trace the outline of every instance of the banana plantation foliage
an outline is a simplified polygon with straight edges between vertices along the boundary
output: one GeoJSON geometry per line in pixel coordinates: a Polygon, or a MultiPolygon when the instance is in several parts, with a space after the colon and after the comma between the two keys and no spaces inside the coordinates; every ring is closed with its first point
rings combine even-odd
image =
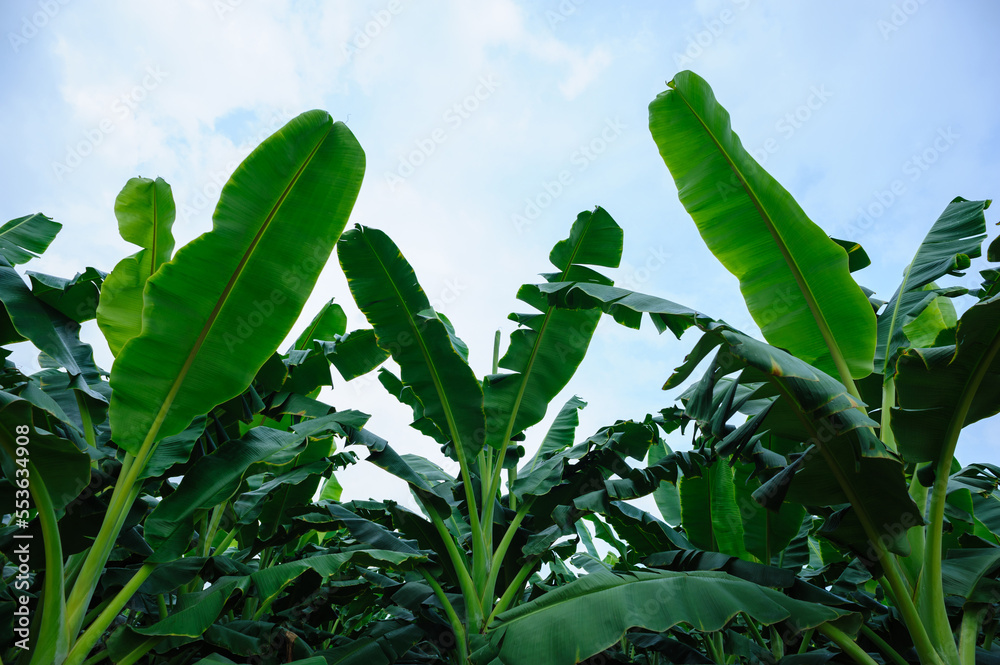
{"type": "Polygon", "coordinates": [[[29,376],[7,359],[0,375],[1,507],[0,657],[5,664],[404,664],[559,665],[577,663],[960,665],[1000,662],[994,639],[1000,595],[1000,466],[958,463],[955,450],[963,427],[1000,412],[1000,270],[1000,242],[987,243],[987,202],[956,198],[927,213],[927,234],[887,302],[855,281],[853,273],[871,262],[859,243],[829,237],[745,150],[707,82],[683,71],[649,105],[649,129],[686,209],[712,254],[736,277],[762,340],[694,308],[614,286],[625,231],[599,206],[566,221],[566,237],[552,248],[543,281],[520,287],[516,329],[506,341],[497,333],[490,374],[478,376],[468,363],[468,347],[445,314],[434,310],[403,252],[382,229],[347,224],[366,169],[364,151],[348,128],[322,111],[304,112],[266,140],[238,167],[220,193],[211,230],[177,250],[171,234],[176,211],[170,185],[161,179],[132,178],[119,193],[114,208],[122,238],[139,248],[107,273],[90,266],[69,279],[17,269],[46,250],[62,226],[40,213],[0,226],[0,344],[28,341],[38,349],[40,370],[29,376]],[[647,317],[669,345],[691,328],[697,341],[663,388],[681,388],[660,412],[578,433],[580,398],[552,403],[574,375],[603,316],[634,329],[647,317]],[[344,382],[372,372],[388,393],[413,411],[412,436],[456,462],[454,475],[421,455],[403,454],[366,426],[369,415],[320,399],[334,369],[344,382]],[[342,307],[330,300],[293,344],[280,349],[334,249],[353,298],[370,327],[348,331],[342,307]],[[418,511],[384,499],[341,501],[341,479],[358,464],[373,464],[408,483],[418,511]],[[111,368],[99,368],[79,326],[95,319],[115,358],[111,368]],[[948,279],[974,268],[983,276],[978,290],[956,287],[948,279]],[[640,510],[632,500],[652,495],[659,515],[640,510]],[[690,438],[690,449],[671,450],[671,432],[690,438]],[[531,428],[555,412],[547,433],[531,428]]]}

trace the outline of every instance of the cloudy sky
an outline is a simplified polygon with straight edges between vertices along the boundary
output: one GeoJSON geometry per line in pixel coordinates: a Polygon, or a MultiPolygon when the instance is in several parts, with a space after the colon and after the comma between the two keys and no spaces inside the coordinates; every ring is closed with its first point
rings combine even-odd
{"type": "MultiPolygon", "coordinates": [[[[887,300],[928,227],[953,197],[990,198],[1000,194],[1000,91],[994,31],[1000,23],[1000,5],[986,1],[945,4],[942,0],[853,0],[826,4],[733,0],[659,2],[391,0],[360,2],[228,0],[119,1],[9,0],[0,7],[4,43],[0,48],[0,108],[6,129],[0,135],[3,220],[41,211],[65,225],[49,252],[27,268],[68,277],[90,265],[108,271],[133,248],[118,237],[112,202],[129,176],[164,177],[172,186],[179,213],[174,229],[179,245],[208,230],[220,185],[256,144],[299,112],[320,107],[347,123],[367,152],[367,175],[351,220],[387,231],[412,263],[431,301],[454,322],[478,374],[488,373],[495,329],[513,330],[506,314],[524,309],[514,298],[519,285],[548,270],[547,255],[579,212],[601,204],[625,230],[624,258],[617,283],[679,302],[753,331],[735,281],[704,247],[647,130],[647,106],[677,71],[690,68],[706,78],[730,113],[742,141],[829,234],[861,242],[875,262],[857,278],[887,300]]],[[[659,388],[696,339],[624,329],[605,319],[580,370],[549,414],[574,393],[586,400],[580,436],[621,418],[640,418],[674,402],[659,388]]],[[[325,396],[339,408],[358,408],[374,414],[370,426],[400,449],[438,457],[435,445],[406,427],[409,414],[374,382],[360,379],[325,396]]],[[[346,498],[393,497],[413,505],[401,483],[363,463],[341,474],[346,498]]],[[[335,296],[350,314],[351,328],[364,326],[336,262],[331,260],[295,333],[301,329],[324,300],[335,296]]],[[[965,433],[961,459],[1000,462],[1000,427],[986,426],[965,433]]],[[[84,331],[105,368],[112,359],[92,323],[84,331]]],[[[529,445],[539,442],[548,421],[529,433],[529,445]]],[[[20,349],[15,358],[30,370],[32,354],[20,349]]],[[[960,283],[977,285],[975,272],[960,283]]]]}

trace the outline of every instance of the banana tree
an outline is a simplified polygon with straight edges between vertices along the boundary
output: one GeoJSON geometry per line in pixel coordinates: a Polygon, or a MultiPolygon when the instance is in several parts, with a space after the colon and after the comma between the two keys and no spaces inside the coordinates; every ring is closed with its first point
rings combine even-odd
{"type": "MultiPolygon", "coordinates": [[[[788,193],[750,157],[731,128],[729,116],[705,81],[690,72],[681,72],[650,105],[650,131],[677,185],[680,198],[712,252],[739,280],[745,300],[767,343],[706,317],[692,322],[705,333],[664,388],[679,387],[715,349],[704,376],[683,395],[679,423],[694,423],[700,463],[682,465],[662,449],[650,461],[671,459],[681,479],[658,487],[657,503],[694,544],[736,560],[792,567],[801,578],[840,588],[869,607],[859,635],[827,632],[825,637],[858,663],[872,663],[869,649],[901,664],[908,652],[924,664],[974,664],[978,647],[991,648],[992,630],[980,630],[998,596],[990,592],[1000,551],[995,531],[987,526],[996,498],[997,479],[990,465],[961,468],[953,458],[962,427],[1000,412],[998,389],[1000,330],[994,271],[983,270],[984,286],[960,318],[951,302],[967,289],[937,286],[936,279],[961,273],[981,254],[988,201],[953,200],[932,226],[889,303],[878,301],[851,276],[865,255],[856,243],[833,240],[811,221],[788,193]]],[[[624,324],[636,327],[644,312],[662,327],[662,316],[679,311],[674,303],[601,285],[551,283],[542,287],[552,305],[605,311],[624,324]]],[[[689,557],[659,557],[654,561],[674,568],[691,565],[689,557]]]]}
{"type": "MultiPolygon", "coordinates": [[[[359,190],[364,169],[364,154],[348,128],[320,110],[293,119],[250,154],[224,186],[214,216],[214,228],[174,253],[170,229],[175,213],[170,188],[163,180],[131,179],[118,198],[115,210],[123,238],[143,248],[107,275],[91,269],[70,281],[33,274],[30,289],[12,267],[44,250],[60,226],[41,215],[20,218],[0,228],[0,292],[4,343],[29,340],[41,351],[42,373],[29,377],[10,369],[3,385],[0,435],[6,491],[17,491],[25,506],[21,522],[9,521],[3,535],[10,539],[25,524],[44,546],[44,574],[24,577],[40,596],[19,663],[82,663],[140,588],[158,578],[157,571],[187,552],[195,518],[210,522],[200,533],[205,554],[224,513],[220,500],[235,490],[248,470],[289,461],[313,440],[306,434],[263,426],[249,428],[204,457],[200,489],[184,483],[149,512],[143,489],[151,484],[172,490],[162,474],[187,461],[196,442],[218,436],[224,428],[210,412],[243,394],[291,328],[345,225],[359,190]],[[95,365],[91,348],[79,340],[79,323],[96,317],[116,357],[109,376],[95,365]],[[105,581],[104,569],[130,551],[144,562],[127,568],[128,576],[112,586],[105,581]],[[75,510],[87,516],[84,538],[69,535],[75,510]],[[206,435],[208,425],[221,429],[206,435]]],[[[224,590],[216,590],[213,602],[225,602],[224,590]]],[[[250,582],[230,583],[230,593],[250,582]]],[[[119,662],[133,662],[142,652],[119,662]]]]}
{"type": "MultiPolygon", "coordinates": [[[[611,280],[592,267],[617,267],[622,246],[622,230],[602,208],[579,214],[566,240],[559,241],[549,255],[555,271],[544,275],[546,284],[523,285],[517,297],[535,311],[509,317],[521,325],[501,355],[497,336],[492,373],[478,381],[469,365],[467,347],[446,317],[432,309],[411,267],[385,233],[363,226],[344,233],[337,250],[354,299],[375,331],[377,343],[400,365],[399,376],[380,369],[379,382],[413,411],[413,427],[439,444],[457,465],[458,475],[451,475],[422,456],[398,454],[386,441],[359,433],[359,443],[369,450],[368,460],[407,482],[423,515],[385,501],[380,511],[367,502],[361,515],[353,506],[328,506],[354,537],[372,546],[434,553],[421,571],[423,582],[412,581],[403,595],[409,599],[431,597],[452,630],[425,638],[423,652],[452,646],[451,657],[456,663],[573,663],[616,647],[629,631],[643,630],[648,637],[681,625],[717,631],[741,614],[748,620],[771,626],[794,619],[804,630],[857,622],[856,607],[837,597],[834,603],[810,604],[779,590],[766,589],[726,571],[661,571],[642,565],[629,551],[643,540],[651,551],[690,549],[693,546],[674,529],[626,501],[652,493],[665,480],[678,479],[668,463],[647,470],[635,466],[662,442],[659,432],[671,426],[661,417],[618,422],[574,445],[579,409],[586,405],[574,396],[559,411],[536,453],[526,460],[520,443],[582,361],[601,314],[596,308],[573,309],[549,302],[550,286],[564,284],[614,290],[611,280]],[[590,531],[620,548],[621,559],[599,558],[590,531]],[[711,589],[716,602],[710,606],[696,599],[711,589]],[[590,549],[576,554],[578,541],[590,549]],[[616,534],[627,534],[627,547],[616,534]],[[588,574],[581,576],[573,570],[582,567],[588,574]]],[[[713,323],[698,312],[678,307],[656,319],[661,330],[671,328],[678,336],[691,325],[713,323]]],[[[664,644],[648,644],[630,632],[628,649],[653,653],[664,644]]]]}

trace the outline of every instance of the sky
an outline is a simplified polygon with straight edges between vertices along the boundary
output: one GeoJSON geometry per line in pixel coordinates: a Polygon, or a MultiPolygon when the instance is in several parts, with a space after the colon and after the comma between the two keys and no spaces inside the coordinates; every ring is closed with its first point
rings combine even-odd
{"type": "MultiPolygon", "coordinates": [[[[367,173],[350,221],[388,232],[413,266],[433,306],[447,315],[470,348],[470,362],[478,375],[489,373],[494,331],[515,329],[507,314],[526,309],[514,298],[519,286],[550,270],[547,255],[581,211],[600,205],[625,229],[622,268],[610,272],[618,285],[673,300],[754,333],[736,281],[709,253],[684,209],[648,130],[648,105],[678,70],[691,69],[709,81],[746,147],[827,233],[862,243],[874,263],[855,277],[887,301],[930,225],[954,196],[983,200],[1000,195],[1000,60],[994,44],[1000,5],[985,0],[946,4],[941,0],[847,0],[836,3],[782,3],[763,0],[706,0],[663,2],[388,0],[320,3],[314,0],[6,1],[0,7],[0,113],[6,129],[0,135],[0,222],[40,211],[64,225],[48,252],[26,269],[68,277],[90,265],[105,271],[136,249],[119,238],[113,211],[115,197],[130,176],[162,177],[171,184],[179,213],[173,230],[179,246],[209,229],[220,186],[251,149],[297,114],[318,107],[347,123],[367,153],[367,173]]],[[[658,336],[647,320],[639,331],[622,328],[605,316],[578,372],[525,442],[531,454],[560,405],[575,393],[585,400],[578,440],[619,419],[638,418],[673,404],[677,394],[660,389],[698,337],[658,336]]],[[[339,409],[357,408],[373,415],[368,426],[398,449],[442,460],[435,444],[407,427],[411,414],[369,377],[346,383],[334,375],[335,388],[323,397],[339,409]]],[[[346,500],[372,496],[414,505],[402,482],[364,462],[338,474],[346,500]]],[[[349,312],[349,329],[366,327],[335,258],[328,264],[290,339],[331,296],[349,312]]],[[[1000,426],[991,423],[967,429],[959,448],[960,460],[1000,462],[1000,426]]],[[[83,328],[100,365],[110,370],[112,358],[93,321],[83,328]]],[[[12,358],[30,372],[37,365],[32,352],[21,344],[12,358]]],[[[980,280],[975,272],[951,282],[975,288],[980,280]]],[[[988,209],[991,239],[1000,215],[988,209]]]]}

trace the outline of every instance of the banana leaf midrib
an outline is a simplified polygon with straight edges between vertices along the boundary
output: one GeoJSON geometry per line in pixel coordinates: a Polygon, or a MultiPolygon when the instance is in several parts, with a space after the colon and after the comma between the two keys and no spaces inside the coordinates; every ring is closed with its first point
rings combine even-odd
{"type": "Polygon", "coordinates": [[[846,369],[846,362],[828,324],[798,266],[790,255],[786,244],[746,178],[702,118],[679,90],[674,89],[675,92],[707,134],[735,175],[760,216],[786,262],[811,312],[819,330],[843,379],[847,380],[852,375],[846,369]]]}
{"type": "Polygon", "coordinates": [[[147,434],[143,447],[150,441],[154,440],[173,403],[174,399],[179,391],[205,340],[218,318],[219,313],[227,301],[228,297],[242,273],[245,266],[256,249],[262,237],[290,192],[312,160],[330,133],[329,129],[318,140],[298,170],[292,177],[262,223],[260,228],[248,247],[221,294],[173,383],[147,434]]]}

